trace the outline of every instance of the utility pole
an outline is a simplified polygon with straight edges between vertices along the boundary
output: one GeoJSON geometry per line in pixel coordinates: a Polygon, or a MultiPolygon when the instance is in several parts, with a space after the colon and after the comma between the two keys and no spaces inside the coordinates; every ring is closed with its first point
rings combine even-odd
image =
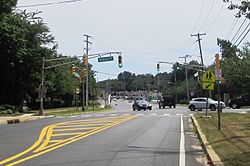
{"type": "Polygon", "coordinates": [[[45,68],[44,70],[45,66],[45,59],[43,56],[42,61],[42,79],[40,87],[40,106],[39,115],[43,115],[44,107],[43,109],[44,99],[44,72],[45,68]]]}
{"type": "Polygon", "coordinates": [[[186,86],[187,100],[190,101],[189,90],[188,74],[187,69],[188,66],[186,60],[189,56],[190,58],[190,55],[186,55],[183,57],[178,57],[180,58],[184,58],[185,62],[184,65],[185,63],[185,68],[186,82],[186,86]]]}
{"type": "MultiPolygon", "coordinates": [[[[88,64],[87,62],[86,69],[86,87],[85,93],[86,95],[85,94],[86,97],[84,102],[83,100],[83,107],[87,107],[82,109],[84,110],[88,109],[88,64]],[[84,104],[85,102],[85,106],[84,104]]],[[[88,59],[88,54],[89,48],[89,44],[93,44],[90,42],[89,43],[89,38],[91,38],[91,36],[85,34],[82,36],[86,37],[86,40],[84,41],[86,44],[86,52],[85,57],[87,61],[88,59]]],[[[83,89],[84,87],[84,80],[83,82],[83,89]]],[[[84,96],[84,92],[83,95],[84,96]]],[[[84,101],[84,97],[83,98],[84,101]]],[[[84,60],[84,57],[83,58],[84,60]]]]}
{"type": "Polygon", "coordinates": [[[197,42],[198,40],[200,54],[201,60],[201,65],[204,66],[203,55],[202,54],[201,41],[203,39],[199,38],[203,35],[206,35],[206,33],[198,33],[196,34],[191,34],[191,38],[192,37],[194,36],[198,38],[197,42]]]}

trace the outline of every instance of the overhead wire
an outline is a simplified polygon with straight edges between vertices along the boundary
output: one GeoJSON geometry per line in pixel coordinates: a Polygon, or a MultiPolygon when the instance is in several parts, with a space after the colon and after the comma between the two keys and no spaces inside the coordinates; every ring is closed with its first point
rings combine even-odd
{"type": "MultiPolygon", "coordinates": [[[[248,24],[240,35],[234,43],[233,45],[235,45],[238,41],[248,28],[250,25],[250,21],[248,24]]],[[[248,33],[249,32],[247,32],[237,45],[238,46],[242,41],[248,33]]],[[[248,31],[249,31],[249,30],[248,29],[248,31]]]]}
{"type": "Polygon", "coordinates": [[[245,16],[245,18],[240,26],[232,39],[231,42],[232,43],[235,38],[243,26],[247,18],[245,16]]]}
{"type": "Polygon", "coordinates": [[[228,40],[233,30],[239,19],[237,19],[236,16],[233,22],[230,27],[226,36],[227,41],[228,40]]]}
{"type": "Polygon", "coordinates": [[[248,29],[248,31],[246,33],[237,45],[237,47],[238,47],[247,35],[249,33],[250,29],[248,29]]]}
{"type": "Polygon", "coordinates": [[[193,34],[198,24],[201,14],[202,10],[206,0],[203,0],[202,5],[201,3],[201,7],[199,11],[198,17],[197,17],[195,25],[193,31],[192,32],[193,34]]]}
{"type": "Polygon", "coordinates": [[[15,7],[18,8],[27,8],[32,7],[45,6],[56,5],[68,3],[72,3],[81,1],[85,1],[83,0],[66,0],[64,1],[52,2],[42,3],[36,4],[26,5],[22,5],[15,7]]]}
{"type": "Polygon", "coordinates": [[[212,4],[205,19],[204,20],[204,21],[201,27],[200,26],[199,32],[202,30],[208,19],[212,11],[213,7],[215,3],[215,0],[213,0],[212,4]]]}
{"type": "Polygon", "coordinates": [[[224,2],[221,7],[215,17],[211,24],[209,26],[206,30],[205,32],[209,32],[209,31],[215,23],[221,14],[225,5],[224,2]]]}

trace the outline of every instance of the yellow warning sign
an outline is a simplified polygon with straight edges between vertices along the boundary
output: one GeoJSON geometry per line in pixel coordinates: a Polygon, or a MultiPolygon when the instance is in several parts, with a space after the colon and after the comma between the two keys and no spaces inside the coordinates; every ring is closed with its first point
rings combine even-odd
{"type": "Polygon", "coordinates": [[[215,74],[210,70],[207,71],[202,74],[202,81],[208,83],[214,83],[216,80],[215,74]]]}
{"type": "Polygon", "coordinates": [[[214,90],[214,83],[204,82],[202,84],[202,89],[207,90],[214,90]]]}

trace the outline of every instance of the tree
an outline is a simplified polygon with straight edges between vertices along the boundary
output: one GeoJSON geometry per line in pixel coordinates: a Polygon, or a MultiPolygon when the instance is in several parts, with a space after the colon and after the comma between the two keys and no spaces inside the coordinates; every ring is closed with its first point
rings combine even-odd
{"type": "Polygon", "coordinates": [[[231,2],[231,0],[223,0],[223,1],[228,3],[230,2],[230,6],[228,8],[231,10],[236,10],[234,9],[238,10],[237,15],[236,13],[236,17],[241,17],[242,15],[248,18],[249,20],[250,16],[250,2],[248,1],[242,0],[238,3],[234,4],[231,2]]]}
{"type": "Polygon", "coordinates": [[[40,84],[42,57],[54,57],[55,53],[55,48],[49,48],[44,45],[53,44],[53,37],[49,33],[48,27],[45,25],[39,17],[36,17],[38,13],[30,13],[22,12],[18,13],[1,14],[0,25],[0,72],[1,76],[0,81],[2,86],[0,88],[0,104],[3,103],[15,105],[20,106],[24,100],[28,97],[30,93],[34,92],[39,85],[40,84]]]}

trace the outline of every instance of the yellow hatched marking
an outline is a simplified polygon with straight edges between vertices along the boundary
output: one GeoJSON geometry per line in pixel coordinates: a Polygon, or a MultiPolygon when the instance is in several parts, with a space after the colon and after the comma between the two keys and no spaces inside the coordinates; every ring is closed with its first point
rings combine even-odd
{"type": "Polygon", "coordinates": [[[87,130],[97,128],[95,127],[85,127],[81,128],[71,128],[59,129],[55,129],[52,131],[56,132],[61,131],[66,131],[79,130],[87,130]]]}
{"type": "Polygon", "coordinates": [[[106,124],[80,124],[78,125],[69,125],[65,126],[67,125],[63,126],[58,126],[54,128],[57,129],[68,128],[77,127],[83,127],[87,126],[85,127],[92,126],[102,126],[106,124]]]}
{"type": "Polygon", "coordinates": [[[60,136],[74,135],[84,134],[87,132],[77,132],[73,133],[64,133],[52,134],[52,138],[54,135],[55,137],[60,136]]]}
{"type": "MultiPolygon", "coordinates": [[[[97,133],[114,126],[137,117],[132,115],[130,116],[126,116],[126,118],[124,118],[124,117],[119,120],[117,120],[110,124],[105,125],[101,127],[97,127],[96,129],[92,130],[91,131],[84,134],[81,134],[77,136],[75,136],[61,142],[56,143],[54,144],[58,144],[56,146],[54,145],[49,148],[45,147],[45,150],[37,152],[37,153],[31,155],[17,160],[11,163],[10,162],[20,157],[29,152],[30,152],[37,147],[42,143],[42,145],[43,147],[47,145],[46,142],[47,139],[52,137],[51,136],[52,133],[51,130],[56,127],[55,126],[63,124],[64,123],[60,123],[55,125],[51,125],[44,128],[41,133],[37,142],[32,145],[31,147],[24,151],[12,157],[6,159],[2,161],[0,161],[0,164],[3,164],[10,163],[5,166],[13,166],[28,160],[41,155],[45,153],[49,152],[56,149],[74,142],[89,136],[97,133]],[[46,140],[43,143],[42,142],[44,137],[47,132],[46,140]]],[[[39,146],[38,150],[40,148],[39,146]]],[[[36,151],[35,149],[34,153],[36,151]]]]}
{"type": "Polygon", "coordinates": [[[49,143],[54,143],[63,142],[63,140],[50,140],[49,143]]]}

